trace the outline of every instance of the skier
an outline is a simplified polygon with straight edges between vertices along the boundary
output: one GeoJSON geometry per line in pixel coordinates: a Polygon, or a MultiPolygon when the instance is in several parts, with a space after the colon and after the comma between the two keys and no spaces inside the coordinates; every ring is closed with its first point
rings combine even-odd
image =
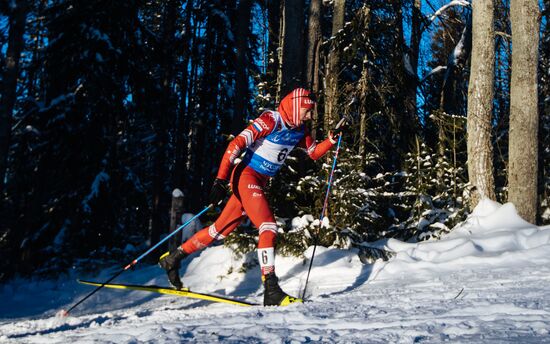
{"type": "Polygon", "coordinates": [[[182,289],[182,283],[179,277],[180,262],[188,255],[211,244],[215,240],[223,239],[237,227],[247,215],[259,231],[258,254],[264,288],[264,305],[287,305],[294,302],[303,302],[298,298],[289,296],[279,287],[274,265],[275,257],[274,249],[277,227],[275,219],[264,193],[264,189],[270,177],[275,175],[292,149],[298,146],[306,150],[310,158],[316,160],[323,156],[336,143],[334,135],[331,131],[326,139],[317,145],[310,135],[305,125],[311,118],[315,103],[310,97],[310,93],[302,88],[297,88],[283,98],[277,111],[266,110],[230,142],[224,154],[210,194],[210,202],[216,206],[226,197],[228,181],[233,192],[222,212],[215,222],[199,231],[175,250],[160,257],[159,264],[167,273],[170,283],[177,289],[182,289]],[[235,160],[246,149],[245,157],[230,172],[235,160]]]}

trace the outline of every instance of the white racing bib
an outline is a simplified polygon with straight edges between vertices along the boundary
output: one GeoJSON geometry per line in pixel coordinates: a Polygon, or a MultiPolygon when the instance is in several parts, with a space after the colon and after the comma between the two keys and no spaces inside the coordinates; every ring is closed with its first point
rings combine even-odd
{"type": "Polygon", "coordinates": [[[267,136],[259,139],[249,147],[243,161],[256,171],[269,176],[274,176],[283,164],[289,154],[305,135],[303,127],[295,129],[289,129],[282,124],[282,118],[278,112],[273,112],[277,120],[276,126],[281,128],[275,130],[267,136]]]}

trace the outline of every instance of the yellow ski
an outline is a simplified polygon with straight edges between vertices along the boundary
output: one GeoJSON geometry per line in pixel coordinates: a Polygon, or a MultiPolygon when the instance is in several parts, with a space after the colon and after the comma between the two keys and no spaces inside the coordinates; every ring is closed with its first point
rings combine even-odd
{"type": "Polygon", "coordinates": [[[94,286],[102,286],[106,288],[121,289],[137,290],[141,291],[154,292],[158,293],[205,300],[207,301],[225,303],[242,306],[257,306],[257,304],[250,303],[245,301],[241,301],[226,297],[208,294],[192,292],[188,289],[184,289],[178,290],[159,286],[149,285],[139,285],[117,284],[105,284],[98,282],[82,280],[77,280],[79,283],[94,286]]]}

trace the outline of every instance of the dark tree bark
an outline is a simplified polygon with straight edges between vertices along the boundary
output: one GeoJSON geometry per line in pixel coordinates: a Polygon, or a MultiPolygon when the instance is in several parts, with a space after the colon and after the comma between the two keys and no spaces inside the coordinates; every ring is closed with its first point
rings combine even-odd
{"type": "Polygon", "coordinates": [[[306,60],[307,66],[307,74],[306,76],[307,86],[315,92],[317,92],[319,87],[318,81],[319,65],[319,49],[322,42],[321,20],[322,12],[322,0],[312,0],[310,4],[308,17],[307,54],[306,60]]]}
{"type": "Polygon", "coordinates": [[[448,114],[459,114],[458,93],[459,92],[457,84],[464,68],[465,67],[472,48],[472,29],[471,16],[465,26],[460,39],[454,50],[451,53],[449,57],[443,81],[440,103],[440,109],[444,111],[448,114]]]}
{"type": "Polygon", "coordinates": [[[395,70],[394,75],[395,79],[391,81],[396,90],[396,94],[393,98],[392,106],[393,112],[392,125],[393,129],[392,134],[393,136],[391,150],[388,154],[391,158],[391,164],[393,169],[400,169],[402,165],[406,152],[411,151],[415,146],[418,129],[418,124],[415,107],[416,100],[412,100],[412,93],[416,93],[416,82],[414,74],[416,74],[407,58],[405,60],[405,44],[403,22],[403,1],[394,1],[392,5],[396,18],[395,23],[395,28],[396,32],[394,61],[392,61],[392,65],[395,70]]]}
{"type": "MultiPolygon", "coordinates": [[[[363,68],[359,82],[358,89],[360,97],[359,101],[360,107],[360,121],[359,144],[359,154],[361,158],[361,166],[366,169],[367,140],[367,124],[368,110],[367,106],[368,102],[369,86],[369,75],[368,62],[365,57],[363,61],[363,68]]],[[[360,14],[365,32],[368,32],[371,15],[370,6],[364,5],[360,14]]]]}
{"type": "Polygon", "coordinates": [[[252,0],[241,0],[238,5],[235,35],[236,37],[236,60],[235,101],[234,114],[232,120],[231,133],[235,135],[239,133],[242,129],[246,115],[247,104],[250,102],[250,97],[247,68],[247,57],[248,45],[250,34],[250,25],[252,4],[252,0]]]}
{"type": "MultiPolygon", "coordinates": [[[[472,26],[471,17],[469,17],[460,39],[450,54],[447,63],[442,85],[439,110],[450,115],[460,115],[460,101],[462,100],[460,96],[461,90],[459,86],[462,82],[463,71],[469,58],[472,46],[471,42],[472,32],[472,26]]],[[[444,123],[440,122],[438,130],[438,155],[441,160],[445,154],[445,134],[444,123]]],[[[440,169],[437,175],[442,176],[444,171],[440,169]]]]}
{"type": "MultiPolygon", "coordinates": [[[[340,70],[339,66],[340,60],[340,54],[333,39],[328,57],[328,64],[327,64],[325,81],[326,85],[324,106],[325,104],[324,119],[324,124],[325,132],[327,132],[334,127],[337,121],[337,104],[339,92],[338,91],[338,77],[340,70]]],[[[334,5],[334,10],[332,26],[332,37],[334,38],[343,27],[344,25],[345,6],[346,0],[335,0],[334,5]]]]}
{"type": "Polygon", "coordinates": [[[164,4],[163,25],[161,34],[162,40],[160,61],[161,83],[160,87],[161,89],[157,112],[153,114],[155,130],[155,146],[153,186],[152,191],[152,201],[151,242],[156,242],[160,239],[160,235],[167,229],[166,223],[163,219],[164,211],[168,210],[169,195],[166,191],[167,172],[168,168],[166,159],[168,147],[168,132],[170,128],[170,118],[176,117],[175,108],[174,95],[172,90],[173,80],[174,61],[173,50],[178,8],[176,0],[169,0],[164,4]]]}
{"type": "Polygon", "coordinates": [[[405,63],[409,63],[410,68],[406,68],[405,80],[406,82],[406,95],[405,104],[408,115],[407,116],[412,119],[413,124],[417,116],[417,100],[416,93],[418,82],[418,63],[421,37],[422,33],[421,21],[423,16],[421,10],[421,0],[414,0],[412,11],[411,34],[409,48],[407,55],[408,57],[405,61],[405,63]]]}
{"type": "Polygon", "coordinates": [[[282,47],[281,68],[279,80],[279,97],[282,98],[293,89],[299,86],[303,86],[304,65],[303,39],[304,23],[304,0],[283,0],[283,12],[280,45],[282,47]]]}
{"type": "Polygon", "coordinates": [[[278,51],[280,44],[279,40],[281,35],[280,30],[282,7],[281,0],[268,0],[267,3],[268,29],[268,51],[266,76],[266,80],[270,81],[267,87],[267,93],[271,95],[276,102],[278,99],[279,85],[275,84],[280,74],[280,55],[278,51]]]}
{"type": "MultiPolygon", "coordinates": [[[[307,65],[306,75],[307,87],[311,89],[316,95],[319,91],[319,68],[320,48],[322,41],[321,21],[322,9],[322,0],[312,0],[310,4],[308,20],[307,53],[306,61],[307,65]]],[[[316,139],[317,133],[317,128],[319,121],[319,115],[317,109],[315,109],[312,122],[312,137],[316,139]]]]}
{"type": "Polygon", "coordinates": [[[188,102],[190,102],[189,83],[189,64],[192,46],[191,44],[194,32],[191,26],[191,21],[193,5],[193,1],[188,1],[186,5],[184,24],[184,34],[182,38],[182,49],[183,53],[181,65],[182,72],[181,77],[177,80],[180,90],[180,104],[176,122],[175,141],[175,158],[174,177],[172,185],[184,191],[185,181],[184,175],[185,171],[185,164],[187,155],[187,151],[189,120],[188,102]]]}

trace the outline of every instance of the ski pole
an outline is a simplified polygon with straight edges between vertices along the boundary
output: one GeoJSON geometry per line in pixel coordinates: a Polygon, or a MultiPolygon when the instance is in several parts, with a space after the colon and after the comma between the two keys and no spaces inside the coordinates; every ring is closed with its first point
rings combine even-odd
{"type": "Polygon", "coordinates": [[[156,244],[144,253],[127,265],[121,270],[114,275],[91,292],[67,310],[61,310],[60,315],[66,316],[75,308],[79,305],[97,292],[107,284],[113,280],[125,271],[128,270],[134,266],[142,259],[174,235],[187,226],[194,220],[210,209],[214,204],[210,204],[200,212],[194,216],[156,244]]]}
{"type": "MultiPolygon", "coordinates": [[[[337,160],[338,155],[341,144],[342,134],[340,134],[338,140],[337,147],[334,158],[328,182],[327,189],[322,210],[320,217],[320,226],[322,226],[322,223],[328,202],[329,195],[332,184],[334,172],[336,166],[337,160]]],[[[304,288],[302,296],[302,299],[305,299],[305,295],[310,274],[318,240],[318,235],[316,235],[314,241],[314,247],[311,258],[308,271],[304,288]]]]}

